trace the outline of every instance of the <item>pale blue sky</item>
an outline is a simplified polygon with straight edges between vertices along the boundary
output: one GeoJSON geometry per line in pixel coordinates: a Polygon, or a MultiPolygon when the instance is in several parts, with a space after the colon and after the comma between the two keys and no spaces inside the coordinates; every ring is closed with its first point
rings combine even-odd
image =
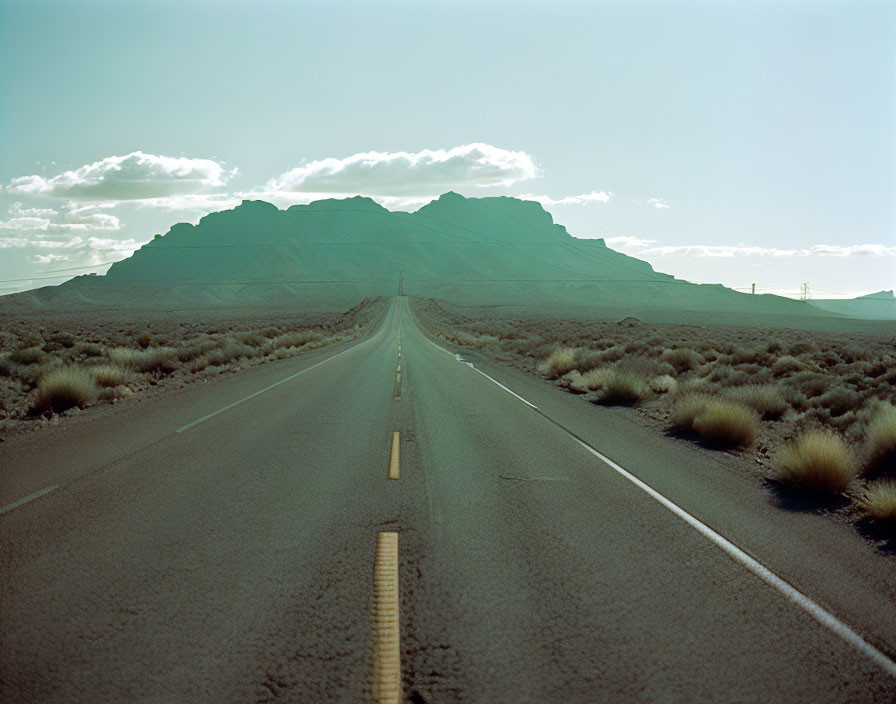
{"type": "MultiPolygon", "coordinates": [[[[0,1],[0,279],[20,279],[117,258],[178,220],[191,220],[248,192],[290,191],[295,200],[307,199],[312,177],[282,177],[298,166],[335,171],[336,191],[370,193],[412,210],[447,184],[465,195],[535,194],[573,235],[609,237],[612,244],[685,279],[794,291],[806,280],[819,290],[860,293],[896,286],[896,11],[890,2],[342,3],[254,2],[0,1]],[[198,159],[200,176],[183,177],[184,164],[157,160],[135,165],[128,193],[70,187],[81,176],[50,182],[59,173],[139,151],[152,156],[198,159]],[[386,155],[446,149],[457,158],[406,169],[408,159],[386,155]],[[348,156],[373,151],[394,170],[349,168],[348,156]],[[581,204],[550,203],[580,194],[597,194],[581,204]],[[488,162],[489,180],[469,165],[480,158],[488,162]],[[495,148],[454,151],[472,143],[495,148]]],[[[9,290],[39,282],[0,283],[9,290]]]]}

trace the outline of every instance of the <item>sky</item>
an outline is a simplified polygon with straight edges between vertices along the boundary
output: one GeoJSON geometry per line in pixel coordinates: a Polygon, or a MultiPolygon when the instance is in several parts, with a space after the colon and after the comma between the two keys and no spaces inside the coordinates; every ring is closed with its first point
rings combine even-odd
{"type": "Polygon", "coordinates": [[[174,224],[257,197],[284,206],[322,198],[367,194],[392,209],[414,210],[449,189],[471,197],[510,195],[538,200],[575,237],[604,237],[609,245],[684,279],[797,296],[804,281],[816,298],[859,295],[896,287],[896,3],[864,1],[514,2],[339,2],[155,0],[151,2],[0,0],[0,239],[0,294],[61,282],[75,273],[100,272],[174,224]]]}

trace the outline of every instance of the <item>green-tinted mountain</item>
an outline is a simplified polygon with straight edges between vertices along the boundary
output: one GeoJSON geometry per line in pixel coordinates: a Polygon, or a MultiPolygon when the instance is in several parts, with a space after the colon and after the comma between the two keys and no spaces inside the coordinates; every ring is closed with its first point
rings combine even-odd
{"type": "Polygon", "coordinates": [[[391,212],[366,197],[319,201],[282,210],[264,201],[246,201],[232,210],[208,214],[195,225],[180,223],[140,248],[134,255],[113,265],[105,276],[80,277],[63,285],[17,295],[19,300],[43,307],[90,305],[186,306],[229,305],[291,306],[306,303],[349,303],[372,295],[395,295],[403,271],[404,293],[471,304],[600,306],[636,310],[647,308],[761,313],[775,315],[825,315],[802,302],[771,296],[748,296],[717,285],[695,285],[655,271],[647,263],[612,250],[601,240],[574,238],[537,203],[505,197],[473,199],[448,192],[414,213],[391,212]]]}

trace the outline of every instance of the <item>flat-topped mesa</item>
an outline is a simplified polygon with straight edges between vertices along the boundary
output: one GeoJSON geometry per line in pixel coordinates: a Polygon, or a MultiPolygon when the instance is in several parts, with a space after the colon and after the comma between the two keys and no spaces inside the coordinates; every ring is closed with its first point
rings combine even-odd
{"type": "Polygon", "coordinates": [[[331,198],[314,201],[307,204],[296,204],[289,207],[286,212],[291,212],[304,210],[325,211],[365,211],[385,213],[390,213],[387,209],[369,197],[357,195],[357,196],[342,198],[331,198]]]}
{"type": "Polygon", "coordinates": [[[528,201],[506,196],[471,198],[450,191],[414,212],[415,217],[426,218],[467,229],[472,235],[484,235],[492,241],[498,240],[510,244],[542,244],[550,242],[571,240],[570,235],[563,226],[555,224],[552,216],[537,201],[528,201]]]}
{"type": "MultiPolygon", "coordinates": [[[[109,269],[109,274],[53,288],[43,299],[52,301],[57,292],[67,296],[76,290],[84,301],[96,305],[128,300],[140,306],[238,305],[243,306],[300,305],[316,301],[329,304],[355,302],[367,296],[396,294],[399,272],[403,272],[404,291],[410,295],[470,304],[526,305],[534,301],[552,305],[758,312],[808,315],[812,310],[796,301],[736,293],[721,286],[698,286],[655,271],[648,263],[608,248],[604,239],[585,240],[572,237],[539,203],[506,196],[471,198],[450,191],[415,212],[391,212],[369,197],[330,198],[281,209],[267,201],[246,199],[233,209],[207,214],[195,225],[179,223],[109,269]]],[[[873,298],[862,305],[880,308],[888,303],[873,298]]]]}

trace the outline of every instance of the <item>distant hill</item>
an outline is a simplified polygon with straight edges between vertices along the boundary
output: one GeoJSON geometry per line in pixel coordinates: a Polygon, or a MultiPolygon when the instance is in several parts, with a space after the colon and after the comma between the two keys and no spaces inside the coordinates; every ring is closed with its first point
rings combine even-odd
{"type": "Polygon", "coordinates": [[[656,271],[647,263],[608,248],[602,240],[574,238],[537,203],[506,197],[466,198],[450,191],[414,213],[391,212],[369,198],[327,199],[282,210],[264,201],[245,201],[233,210],[211,213],[195,225],[179,223],[109,269],[105,276],[81,276],[64,284],[0,298],[0,311],[107,306],[129,307],[288,306],[314,303],[351,304],[366,296],[396,294],[402,271],[404,293],[468,304],[599,306],[632,310],[661,309],[798,316],[847,315],[778,296],[741,294],[719,285],[696,285],[656,271]]]}
{"type": "Polygon", "coordinates": [[[896,320],[896,297],[893,290],[889,290],[865,295],[852,299],[814,299],[809,302],[812,306],[829,313],[841,316],[875,320],[896,320]]]}

